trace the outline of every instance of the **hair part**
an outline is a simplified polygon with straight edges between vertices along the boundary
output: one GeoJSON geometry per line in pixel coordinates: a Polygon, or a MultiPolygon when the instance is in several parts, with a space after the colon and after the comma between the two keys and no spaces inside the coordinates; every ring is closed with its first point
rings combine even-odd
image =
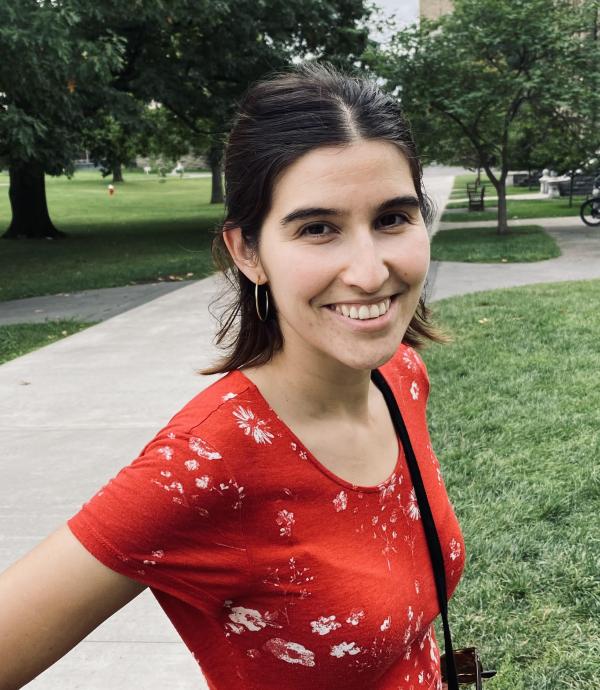
{"type": "MultiPolygon", "coordinates": [[[[380,89],[373,78],[343,73],[328,62],[307,62],[271,74],[250,86],[240,101],[226,144],[224,158],[225,196],[225,219],[218,227],[212,243],[213,260],[228,282],[228,290],[210,306],[225,298],[229,301],[217,316],[219,324],[215,343],[227,352],[216,364],[198,372],[209,375],[267,363],[284,344],[274,300],[270,300],[269,313],[265,321],[259,320],[255,306],[255,284],[236,267],[223,239],[223,232],[239,227],[248,251],[257,254],[261,228],[271,208],[274,187],[279,176],[304,154],[323,146],[345,146],[361,140],[382,140],[395,144],[406,157],[425,223],[429,228],[434,214],[434,205],[424,190],[422,168],[409,124],[396,99],[380,89]]],[[[427,341],[446,342],[448,338],[430,323],[430,312],[422,295],[403,339],[406,344],[420,349],[427,341]]]]}

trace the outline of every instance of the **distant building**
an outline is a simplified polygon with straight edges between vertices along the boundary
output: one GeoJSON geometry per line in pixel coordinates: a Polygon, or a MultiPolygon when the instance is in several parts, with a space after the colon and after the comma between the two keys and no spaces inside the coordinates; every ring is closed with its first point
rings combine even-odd
{"type": "Polygon", "coordinates": [[[453,0],[420,0],[420,18],[435,19],[445,14],[452,12],[453,8],[453,0]]]}

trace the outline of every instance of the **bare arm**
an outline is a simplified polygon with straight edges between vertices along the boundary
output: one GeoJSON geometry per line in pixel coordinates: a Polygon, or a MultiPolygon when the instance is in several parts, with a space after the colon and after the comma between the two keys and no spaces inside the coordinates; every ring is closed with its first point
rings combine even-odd
{"type": "Polygon", "coordinates": [[[142,592],[145,586],[106,567],[84,548],[65,524],[58,529],[0,575],[0,690],[18,690],[62,657],[105,620],[142,592]]]}

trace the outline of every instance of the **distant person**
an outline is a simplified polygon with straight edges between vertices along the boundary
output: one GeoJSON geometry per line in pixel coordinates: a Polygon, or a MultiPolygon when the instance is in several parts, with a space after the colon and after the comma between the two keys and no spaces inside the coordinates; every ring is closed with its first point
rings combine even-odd
{"type": "Polygon", "coordinates": [[[236,284],[220,325],[217,342],[228,347],[223,359],[202,373],[223,375],[178,411],[132,461],[85,503],[75,516],[0,576],[0,689],[19,688],[60,658],[101,623],[149,586],[214,690],[288,690],[441,689],[440,655],[432,623],[440,611],[419,502],[384,391],[389,387],[405,421],[439,536],[449,597],[454,592],[464,568],[464,543],[428,434],[425,411],[430,382],[417,348],[439,338],[421,296],[429,264],[428,223],[432,216],[411,132],[395,98],[382,92],[372,80],[345,75],[327,64],[307,63],[253,84],[242,99],[225,151],[226,219],[214,243],[214,257],[236,284]]]}

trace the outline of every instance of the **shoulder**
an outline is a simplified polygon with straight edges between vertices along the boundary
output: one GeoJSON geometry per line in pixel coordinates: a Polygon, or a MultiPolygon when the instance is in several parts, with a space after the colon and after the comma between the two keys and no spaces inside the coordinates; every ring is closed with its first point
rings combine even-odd
{"type": "Polygon", "coordinates": [[[251,387],[249,381],[237,371],[231,371],[209,385],[182,407],[169,421],[162,431],[169,429],[177,429],[181,431],[191,433],[193,430],[210,426],[211,422],[216,421],[224,412],[223,408],[228,409],[238,397],[243,397],[251,387]]]}
{"type": "Polygon", "coordinates": [[[388,380],[391,386],[395,386],[396,392],[403,398],[409,398],[413,400],[426,400],[429,393],[429,378],[426,366],[423,360],[414,348],[402,343],[392,358],[381,367],[381,371],[388,380]]]}
{"type": "MultiPolygon", "coordinates": [[[[250,456],[260,452],[266,453],[270,451],[273,434],[262,417],[265,411],[256,388],[240,371],[233,371],[215,381],[184,405],[169,421],[142,449],[136,463],[144,462],[153,465],[161,464],[170,473],[167,478],[176,481],[176,489],[192,480],[199,487],[207,481],[214,485],[235,483],[241,457],[246,461],[250,456]],[[169,468],[164,466],[164,460],[169,461],[169,468]]],[[[157,484],[168,490],[169,482],[163,482],[159,479],[157,484]]]]}
{"type": "Polygon", "coordinates": [[[224,417],[231,417],[230,408],[239,395],[243,397],[249,383],[233,371],[207,387],[181,408],[144,446],[134,460],[120,470],[96,496],[106,494],[126,494],[135,500],[143,495],[148,499],[153,495],[155,500],[163,500],[170,504],[204,512],[200,506],[206,507],[206,499],[237,503],[237,482],[227,458],[232,444],[226,440],[231,434],[231,423],[224,423],[224,417]],[[232,492],[225,492],[223,487],[232,488],[232,492]]]}

